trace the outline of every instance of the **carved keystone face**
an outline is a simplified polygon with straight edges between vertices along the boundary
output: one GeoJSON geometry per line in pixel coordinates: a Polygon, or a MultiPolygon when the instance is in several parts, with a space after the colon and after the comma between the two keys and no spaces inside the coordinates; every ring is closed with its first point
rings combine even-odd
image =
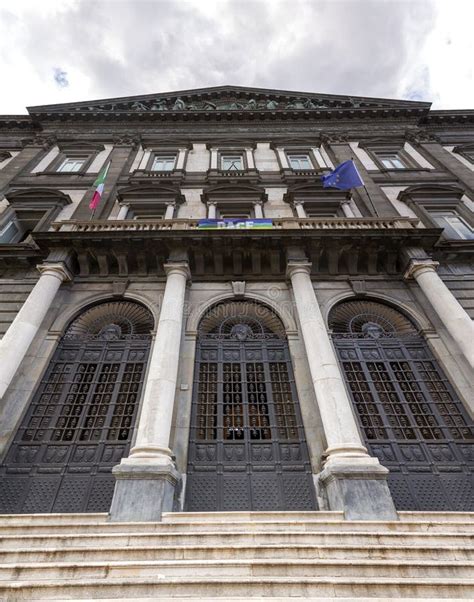
{"type": "Polygon", "coordinates": [[[373,322],[367,322],[362,326],[362,330],[363,334],[371,338],[376,339],[380,338],[383,334],[383,330],[381,326],[373,322]]]}
{"type": "Polygon", "coordinates": [[[245,324],[237,324],[232,328],[231,332],[231,336],[236,339],[240,341],[246,340],[252,333],[252,331],[249,325],[245,324]]]}
{"type": "Polygon", "coordinates": [[[100,338],[107,340],[115,340],[119,339],[122,335],[122,330],[119,325],[113,324],[109,324],[101,330],[99,334],[100,338]]]}

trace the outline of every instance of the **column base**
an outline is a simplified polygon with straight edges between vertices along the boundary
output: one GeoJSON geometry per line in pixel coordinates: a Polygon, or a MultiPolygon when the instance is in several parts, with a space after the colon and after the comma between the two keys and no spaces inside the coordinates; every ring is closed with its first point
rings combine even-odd
{"type": "Polygon", "coordinates": [[[388,469],[380,465],[376,458],[367,456],[363,458],[347,457],[329,458],[322,471],[318,476],[318,487],[330,510],[337,511],[344,511],[346,520],[399,520],[387,483],[388,469]]]}
{"type": "Polygon", "coordinates": [[[115,488],[109,516],[112,522],[130,522],[161,521],[162,513],[173,511],[179,491],[181,479],[180,474],[172,463],[156,463],[146,462],[142,463],[136,460],[128,462],[128,458],[119,465],[114,467],[112,472],[116,479],[115,488]]]}

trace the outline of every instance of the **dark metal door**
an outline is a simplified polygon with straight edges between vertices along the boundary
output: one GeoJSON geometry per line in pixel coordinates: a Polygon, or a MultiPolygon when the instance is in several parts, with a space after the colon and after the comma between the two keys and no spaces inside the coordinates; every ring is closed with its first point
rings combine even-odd
{"type": "Polygon", "coordinates": [[[333,336],[362,432],[371,454],[378,457],[381,463],[390,470],[389,484],[397,510],[474,511],[473,471],[474,465],[474,444],[473,431],[467,413],[425,342],[412,325],[403,324],[400,316],[389,316],[390,312],[380,304],[368,302],[352,308],[351,328],[341,329],[336,314],[332,324],[336,331],[333,336]],[[367,305],[378,306],[367,309],[367,305]]]}
{"type": "Polygon", "coordinates": [[[115,323],[100,327],[100,335],[70,334],[61,341],[11,445],[4,462],[0,467],[0,513],[93,512],[109,511],[115,482],[110,470],[128,453],[141,392],[151,338],[146,334],[124,335],[116,318],[115,323]]]}
{"type": "Polygon", "coordinates": [[[219,340],[200,340],[197,347],[186,492],[186,510],[191,511],[281,510],[315,510],[316,504],[311,469],[286,341],[273,338],[246,337],[244,325],[238,325],[232,330],[237,335],[219,340]]]}

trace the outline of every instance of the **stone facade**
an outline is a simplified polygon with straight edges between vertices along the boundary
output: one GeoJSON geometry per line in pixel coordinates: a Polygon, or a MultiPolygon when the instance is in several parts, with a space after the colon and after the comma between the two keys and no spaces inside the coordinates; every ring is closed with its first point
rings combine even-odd
{"type": "MultiPolygon", "coordinates": [[[[151,312],[154,322],[148,359],[127,450],[113,470],[116,481],[111,520],[160,520],[161,513],[184,508],[197,388],[195,368],[202,319],[217,305],[241,301],[269,309],[282,325],[299,407],[314,492],[313,509],[343,511],[348,519],[397,519],[397,510],[468,510],[468,464],[473,462],[467,423],[473,411],[474,207],[473,111],[431,111],[429,103],[341,97],[233,87],[221,87],[115,100],[29,108],[29,116],[0,116],[0,314],[0,449],[4,480],[12,479],[12,512],[17,512],[14,474],[26,474],[33,463],[15,461],[12,448],[20,452],[28,428],[50,441],[59,422],[42,427],[29,411],[49,377],[56,350],[73,322],[94,305],[122,301],[135,303],[151,312]],[[381,435],[382,428],[397,429],[382,397],[371,400],[383,410],[375,452],[369,431],[329,325],[334,308],[347,301],[370,302],[395,309],[410,322],[436,364],[450,392],[419,383],[406,363],[392,393],[404,409],[416,400],[425,418],[410,408],[413,430],[410,435],[381,435]],[[402,507],[403,476],[413,468],[407,458],[399,460],[398,494],[394,495],[383,449],[408,451],[398,440],[418,441],[439,442],[436,453],[448,453],[429,481],[420,507],[402,507]],[[321,175],[352,157],[366,185],[349,192],[322,188],[321,175]],[[435,492],[438,480],[457,471],[467,476],[455,483],[460,492],[457,504],[435,492]],[[204,230],[198,222],[205,219],[241,218],[247,227],[204,230]],[[89,208],[97,175],[108,165],[103,197],[93,215],[89,208]],[[442,394],[460,406],[459,417],[450,419],[437,397],[442,394]],[[263,218],[272,220],[271,229],[251,229],[249,222],[263,218]],[[458,437],[460,453],[450,472],[450,450],[458,437]],[[441,414],[442,436],[433,424],[441,414]],[[424,419],[431,435],[422,436],[424,419]]],[[[73,460],[55,464],[53,472],[63,475],[73,460]]],[[[256,509],[250,497],[239,510],[256,509]]],[[[398,339],[387,326],[383,336],[398,339]]],[[[373,380],[372,396],[382,391],[373,380]]]]}

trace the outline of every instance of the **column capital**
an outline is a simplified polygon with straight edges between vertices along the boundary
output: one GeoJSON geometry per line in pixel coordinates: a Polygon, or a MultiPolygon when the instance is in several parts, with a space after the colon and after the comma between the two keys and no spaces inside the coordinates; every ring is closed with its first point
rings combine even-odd
{"type": "Polygon", "coordinates": [[[174,273],[179,274],[183,276],[188,280],[191,278],[191,274],[188,262],[183,261],[181,262],[169,262],[164,264],[164,269],[167,276],[169,276],[174,273]]]}
{"type": "Polygon", "coordinates": [[[36,266],[41,275],[46,275],[44,274],[52,275],[57,277],[63,282],[69,282],[73,280],[73,274],[63,262],[59,262],[51,263],[45,262],[47,263],[40,264],[36,266]]]}
{"type": "Polygon", "coordinates": [[[436,272],[439,262],[433,260],[429,258],[424,259],[410,259],[406,270],[404,274],[404,278],[407,279],[413,278],[420,274],[420,270],[427,271],[431,271],[436,272]]]}
{"type": "Polygon", "coordinates": [[[293,275],[299,273],[303,273],[309,276],[311,272],[312,263],[305,261],[292,261],[290,260],[287,265],[286,272],[286,276],[291,279],[293,275]]]}
{"type": "Polygon", "coordinates": [[[209,208],[209,206],[213,206],[215,207],[217,206],[217,202],[215,201],[208,200],[207,202],[206,200],[206,204],[209,208]]]}
{"type": "Polygon", "coordinates": [[[297,205],[304,206],[304,201],[302,200],[295,200],[294,199],[293,204],[296,208],[297,205]]]}

